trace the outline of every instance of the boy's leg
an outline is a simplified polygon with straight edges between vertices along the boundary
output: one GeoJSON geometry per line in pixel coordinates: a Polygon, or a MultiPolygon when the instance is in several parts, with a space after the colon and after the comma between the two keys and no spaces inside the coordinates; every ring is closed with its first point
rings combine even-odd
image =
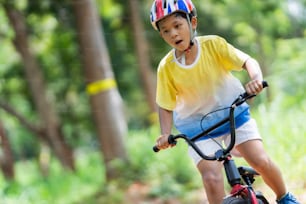
{"type": "MultiPolygon", "coordinates": [[[[222,203],[222,201],[225,195],[223,175],[222,169],[224,165],[220,162],[216,161],[211,161],[203,160],[190,146],[188,151],[190,156],[193,160],[197,167],[201,175],[203,183],[207,196],[209,203],[216,204],[222,203]]],[[[219,137],[212,140],[201,140],[196,143],[197,145],[205,155],[213,155],[220,147],[223,141],[225,136],[223,137],[219,137]]]]}
{"type": "Polygon", "coordinates": [[[223,180],[222,167],[222,162],[201,160],[197,165],[197,167],[202,177],[203,184],[206,192],[209,203],[216,204],[222,203],[222,201],[225,195],[224,184],[223,180]]]}
{"type": "Polygon", "coordinates": [[[261,140],[251,140],[246,142],[245,142],[235,147],[237,148],[237,149],[245,159],[261,176],[267,185],[273,190],[277,197],[278,200],[280,198],[287,193],[286,188],[283,178],[279,169],[270,158],[264,149],[263,144],[261,140]]]}

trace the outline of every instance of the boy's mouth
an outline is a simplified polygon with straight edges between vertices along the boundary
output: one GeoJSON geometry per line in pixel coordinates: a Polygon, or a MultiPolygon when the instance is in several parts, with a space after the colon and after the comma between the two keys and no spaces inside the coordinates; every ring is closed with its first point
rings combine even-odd
{"type": "Polygon", "coordinates": [[[175,42],[176,45],[180,44],[183,40],[179,40],[175,42]]]}

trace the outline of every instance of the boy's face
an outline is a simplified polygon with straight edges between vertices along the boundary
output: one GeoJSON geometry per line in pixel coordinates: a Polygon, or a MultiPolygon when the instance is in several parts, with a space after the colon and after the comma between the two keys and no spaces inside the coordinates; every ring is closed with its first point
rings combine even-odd
{"type": "MultiPolygon", "coordinates": [[[[163,19],[159,22],[158,21],[158,25],[160,32],[161,37],[171,46],[177,50],[180,51],[185,51],[190,45],[190,30],[187,19],[186,19],[181,16],[174,13],[174,14],[171,15],[163,19]]],[[[196,18],[192,18],[191,21],[192,29],[196,29],[197,22],[196,18]]]]}

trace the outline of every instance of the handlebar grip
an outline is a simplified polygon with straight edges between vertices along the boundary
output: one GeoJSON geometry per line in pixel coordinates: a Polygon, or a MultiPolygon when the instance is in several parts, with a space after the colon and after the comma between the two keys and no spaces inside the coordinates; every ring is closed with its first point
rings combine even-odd
{"type": "MultiPolygon", "coordinates": [[[[175,140],[173,135],[169,135],[168,139],[168,143],[171,145],[176,145],[177,141],[176,143],[176,140],[175,140]]],[[[155,145],[154,147],[153,145],[153,151],[157,153],[158,152],[161,150],[155,145]]]]}
{"type": "Polygon", "coordinates": [[[168,139],[168,143],[171,145],[176,145],[177,141],[175,140],[173,135],[169,135],[168,139]]]}
{"type": "Polygon", "coordinates": [[[153,151],[157,153],[158,152],[161,150],[156,146],[153,146],[153,151]]]}
{"type": "MultiPolygon", "coordinates": [[[[246,92],[241,95],[243,99],[244,98],[250,98],[254,96],[257,96],[255,95],[250,95],[246,92]]],[[[265,88],[269,86],[267,81],[262,81],[262,85],[264,89],[265,88]]]]}
{"type": "Polygon", "coordinates": [[[262,81],[263,88],[265,88],[269,86],[268,82],[266,81],[262,81]]]}

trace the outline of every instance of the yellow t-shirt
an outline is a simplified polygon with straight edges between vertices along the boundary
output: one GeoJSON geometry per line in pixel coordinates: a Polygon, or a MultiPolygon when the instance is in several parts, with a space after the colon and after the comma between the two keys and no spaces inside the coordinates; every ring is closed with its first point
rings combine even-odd
{"type": "Polygon", "coordinates": [[[198,51],[195,61],[190,65],[183,65],[176,59],[174,50],[170,51],[161,61],[158,68],[157,93],[156,100],[158,105],[163,108],[169,110],[174,110],[179,118],[184,118],[198,114],[205,114],[217,108],[229,106],[232,101],[244,90],[239,80],[234,77],[231,73],[232,70],[242,70],[242,66],[249,57],[248,55],[238,50],[228,43],[222,38],[218,36],[212,35],[208,36],[197,37],[198,51]]]}

